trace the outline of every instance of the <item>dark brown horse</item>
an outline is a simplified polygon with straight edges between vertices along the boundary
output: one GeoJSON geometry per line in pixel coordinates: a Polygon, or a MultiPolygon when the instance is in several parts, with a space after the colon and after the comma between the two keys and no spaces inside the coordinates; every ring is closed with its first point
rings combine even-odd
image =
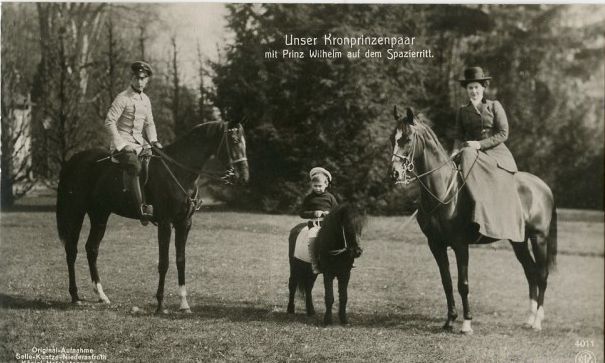
{"type": "MultiPolygon", "coordinates": [[[[421,187],[421,195],[418,222],[427,239],[432,253],[438,264],[442,282],[447,301],[448,313],[444,329],[452,329],[452,323],[458,317],[454,300],[447,251],[449,245],[456,255],[458,273],[458,290],[462,299],[464,318],[462,333],[472,333],[468,278],[469,244],[494,242],[496,240],[479,237],[476,226],[471,222],[472,203],[464,188],[464,178],[460,176],[455,164],[438,140],[431,128],[418,117],[408,107],[406,116],[400,117],[395,107],[394,114],[397,124],[391,138],[393,149],[391,174],[395,182],[408,182],[417,180],[421,187]]],[[[530,315],[525,324],[536,330],[540,330],[544,314],[543,304],[549,270],[555,266],[557,249],[557,218],[553,195],[548,186],[540,178],[525,172],[519,172],[514,175],[525,218],[525,242],[511,242],[516,256],[523,268],[529,285],[530,315]],[[529,253],[528,240],[531,241],[533,257],[529,253]]]]}
{"type": "MultiPolygon", "coordinates": [[[[176,263],[178,272],[179,293],[181,301],[180,310],[190,312],[186,297],[185,276],[185,247],[197,199],[196,182],[200,175],[205,174],[202,170],[207,160],[213,155],[230,167],[230,174],[239,182],[247,182],[249,175],[243,126],[238,123],[210,122],[195,127],[186,135],[162,150],[154,150],[155,156],[150,160],[148,170],[148,181],[145,187],[146,200],[155,207],[152,222],[158,225],[159,257],[159,282],[156,296],[158,303],[157,312],[163,312],[164,283],[169,259],[168,255],[172,226],[175,230],[176,263]]],[[[123,170],[109,158],[106,150],[94,149],[78,153],[67,162],[61,171],[58,189],[56,214],[59,236],[65,248],[69,275],[69,291],[73,303],[79,303],[74,267],[77,254],[78,241],[85,214],[90,218],[90,230],[85,247],[94,291],[102,302],[110,303],[102,288],[96,262],[100,243],[105,233],[109,215],[114,213],[127,218],[138,219],[137,207],[123,186],[123,170]]]]}
{"type": "MultiPolygon", "coordinates": [[[[336,208],[324,219],[315,244],[319,258],[319,266],[324,276],[325,300],[326,311],[323,319],[326,325],[332,324],[332,307],[334,302],[333,283],[334,279],[338,279],[339,305],[339,319],[342,324],[347,324],[346,306],[348,298],[348,285],[353,264],[355,258],[360,257],[362,252],[361,243],[361,234],[366,218],[354,204],[342,204],[336,208]]],[[[305,227],[307,223],[301,223],[292,229],[289,236],[289,254],[290,268],[288,313],[294,313],[295,309],[294,298],[297,289],[305,295],[307,315],[313,315],[315,312],[312,299],[312,291],[317,275],[313,273],[310,263],[304,261],[294,257],[295,246],[297,237],[301,230],[305,227]]]]}

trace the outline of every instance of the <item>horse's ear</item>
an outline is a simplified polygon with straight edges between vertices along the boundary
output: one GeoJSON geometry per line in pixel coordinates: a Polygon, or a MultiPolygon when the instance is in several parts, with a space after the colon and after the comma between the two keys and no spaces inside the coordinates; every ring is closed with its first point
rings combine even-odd
{"type": "Polygon", "coordinates": [[[407,123],[411,124],[411,125],[415,124],[415,120],[414,113],[413,109],[411,107],[407,107],[406,112],[406,119],[407,123]]]}
{"type": "Polygon", "coordinates": [[[400,115],[398,111],[398,109],[396,105],[394,105],[393,111],[393,115],[396,121],[398,121],[400,119],[400,115]]]}

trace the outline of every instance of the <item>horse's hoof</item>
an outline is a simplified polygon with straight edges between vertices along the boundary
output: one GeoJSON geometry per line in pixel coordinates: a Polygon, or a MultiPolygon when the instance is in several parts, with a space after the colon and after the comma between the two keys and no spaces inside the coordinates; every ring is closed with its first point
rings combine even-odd
{"type": "Polygon", "coordinates": [[[294,306],[292,306],[288,305],[287,309],[287,313],[290,314],[294,314],[295,312],[294,306]]]}
{"type": "Polygon", "coordinates": [[[333,322],[331,317],[326,317],[328,316],[324,317],[324,324],[325,326],[332,325],[333,322]]]}
{"type": "Polygon", "coordinates": [[[542,327],[540,326],[532,326],[532,330],[536,332],[540,332],[542,329],[542,327]]]}
{"type": "Polygon", "coordinates": [[[158,308],[157,310],[156,308],[155,314],[158,315],[165,315],[169,313],[168,309],[164,309],[158,308]]]}
{"type": "Polygon", "coordinates": [[[445,331],[450,331],[450,333],[453,329],[453,326],[448,322],[446,323],[442,326],[443,331],[444,330],[445,331]]]}
{"type": "Polygon", "coordinates": [[[98,301],[99,303],[103,303],[107,305],[110,305],[111,303],[109,299],[105,299],[99,298],[98,301]]]}
{"type": "Polygon", "coordinates": [[[532,325],[528,323],[523,323],[522,326],[522,328],[527,329],[532,329],[532,325]]]}
{"type": "Polygon", "coordinates": [[[473,333],[474,333],[472,329],[468,330],[460,330],[460,334],[465,335],[473,335],[473,333]]]}
{"type": "Polygon", "coordinates": [[[73,301],[72,299],[72,304],[75,305],[80,306],[82,305],[82,301],[78,299],[74,299],[73,301]]]}
{"type": "Polygon", "coordinates": [[[312,310],[307,310],[307,316],[311,316],[310,317],[315,315],[315,310],[311,309],[312,310]]]}
{"type": "MultiPolygon", "coordinates": [[[[179,310],[181,313],[190,314],[192,313],[191,309],[189,308],[183,308],[179,310]]],[[[166,312],[168,311],[166,310],[165,310],[166,312]]]]}

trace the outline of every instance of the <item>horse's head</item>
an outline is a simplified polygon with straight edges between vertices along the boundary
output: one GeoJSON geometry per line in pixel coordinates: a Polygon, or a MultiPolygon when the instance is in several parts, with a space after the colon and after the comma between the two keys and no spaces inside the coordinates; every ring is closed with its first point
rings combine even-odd
{"type": "Polygon", "coordinates": [[[391,168],[390,175],[393,182],[397,184],[401,183],[408,184],[412,181],[414,168],[414,159],[422,154],[416,133],[417,120],[413,111],[411,108],[407,108],[405,117],[400,115],[396,106],[394,108],[394,117],[396,121],[396,126],[390,138],[393,149],[392,153],[391,168]]]}
{"type": "Polygon", "coordinates": [[[244,129],[241,123],[237,122],[225,122],[224,127],[224,133],[223,137],[224,143],[220,144],[225,146],[218,153],[218,157],[222,159],[224,163],[229,164],[230,168],[225,180],[229,182],[235,181],[236,182],[242,184],[247,182],[249,178],[249,170],[246,151],[246,142],[244,133],[244,129]]]}

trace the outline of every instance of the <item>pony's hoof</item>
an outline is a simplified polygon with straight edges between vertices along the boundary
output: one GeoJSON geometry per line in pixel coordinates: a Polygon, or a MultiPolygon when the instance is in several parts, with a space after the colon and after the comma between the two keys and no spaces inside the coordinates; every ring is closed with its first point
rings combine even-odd
{"type": "Polygon", "coordinates": [[[442,329],[445,331],[449,331],[450,333],[453,329],[453,327],[450,322],[446,322],[442,327],[442,329]]]}
{"type": "Polygon", "coordinates": [[[537,326],[535,325],[531,327],[533,331],[538,332],[539,332],[543,329],[542,328],[541,326],[537,326]]]}
{"type": "Polygon", "coordinates": [[[295,312],[294,306],[288,305],[287,309],[287,313],[290,314],[294,314],[295,312]]]}
{"type": "MultiPolygon", "coordinates": [[[[179,310],[181,313],[188,314],[192,314],[192,312],[190,308],[183,308],[179,310]]],[[[166,312],[168,311],[166,310],[165,310],[166,312]]]]}
{"type": "Polygon", "coordinates": [[[157,310],[156,308],[155,314],[158,315],[167,315],[169,313],[168,309],[164,309],[158,308],[157,310]]]}
{"type": "Polygon", "coordinates": [[[307,316],[309,316],[310,317],[315,315],[315,310],[311,309],[312,310],[307,310],[307,314],[306,312],[307,316]]]}
{"type": "Polygon", "coordinates": [[[325,316],[323,321],[325,326],[333,325],[332,324],[333,322],[331,317],[325,316]]]}
{"type": "Polygon", "coordinates": [[[522,324],[522,328],[527,329],[532,329],[532,324],[526,323],[528,322],[526,322],[522,324]]]}
{"type": "Polygon", "coordinates": [[[474,332],[471,328],[471,330],[460,330],[460,334],[465,335],[473,335],[474,332]]]}
{"type": "Polygon", "coordinates": [[[107,305],[110,305],[111,303],[109,299],[105,299],[99,298],[98,301],[99,303],[103,303],[107,305]]]}
{"type": "Polygon", "coordinates": [[[82,305],[82,301],[78,299],[73,299],[71,303],[74,305],[79,306],[81,306],[82,305]]]}

